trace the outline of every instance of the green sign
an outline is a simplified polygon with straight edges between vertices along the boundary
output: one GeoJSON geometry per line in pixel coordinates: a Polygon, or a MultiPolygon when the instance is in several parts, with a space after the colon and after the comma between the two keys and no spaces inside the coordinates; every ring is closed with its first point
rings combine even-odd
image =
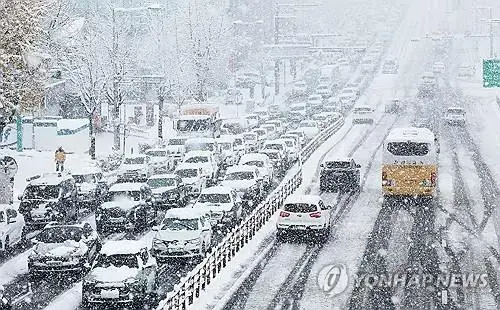
{"type": "Polygon", "coordinates": [[[483,87],[488,88],[500,87],[500,59],[487,59],[483,60],[483,87]]]}

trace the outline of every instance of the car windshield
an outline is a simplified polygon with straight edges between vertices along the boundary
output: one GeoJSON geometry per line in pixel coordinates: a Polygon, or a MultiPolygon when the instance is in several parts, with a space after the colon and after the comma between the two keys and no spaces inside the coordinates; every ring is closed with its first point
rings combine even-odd
{"type": "Polygon", "coordinates": [[[343,168],[349,168],[351,165],[349,161],[332,161],[330,162],[326,162],[325,164],[326,168],[330,169],[343,168]]]}
{"type": "Polygon", "coordinates": [[[359,108],[355,108],[354,112],[372,112],[372,109],[368,107],[357,107],[359,108]]]}
{"type": "Polygon", "coordinates": [[[212,152],[216,150],[216,148],[215,143],[187,143],[186,146],[186,151],[212,151],[212,152]]]}
{"type": "Polygon", "coordinates": [[[197,177],[198,175],[198,170],[196,169],[180,169],[175,172],[179,177],[184,178],[190,178],[197,177]]]}
{"type": "Polygon", "coordinates": [[[220,145],[222,150],[232,150],[233,148],[233,147],[232,143],[221,143],[218,145],[220,145]]]}
{"type": "Polygon", "coordinates": [[[93,174],[82,174],[78,175],[74,174],[72,176],[76,183],[80,183],[78,184],[85,183],[94,183],[95,181],[95,179],[93,174]]]}
{"type": "Polygon", "coordinates": [[[168,145],[180,146],[184,146],[186,140],[184,139],[169,139],[168,141],[168,145]]]}
{"type": "Polygon", "coordinates": [[[83,235],[83,229],[79,227],[69,226],[57,226],[55,227],[51,227],[43,229],[36,237],[37,241],[44,243],[63,243],[68,240],[72,240],[78,242],[80,241],[83,235]]]}
{"type": "Polygon", "coordinates": [[[291,106],[290,109],[292,111],[302,111],[306,109],[306,106],[298,105],[300,106],[291,106]]]}
{"type": "Polygon", "coordinates": [[[283,150],[284,148],[282,144],[266,144],[264,147],[264,149],[279,150],[283,150]]]}
{"type": "Polygon", "coordinates": [[[462,109],[448,109],[447,112],[448,114],[453,115],[465,115],[465,111],[462,109]]]}
{"type": "Polygon", "coordinates": [[[124,163],[126,164],[135,165],[144,164],[145,162],[145,158],[143,157],[137,157],[135,158],[125,158],[124,163]]]}
{"type": "Polygon", "coordinates": [[[193,219],[170,218],[165,218],[162,223],[161,228],[161,230],[181,231],[186,230],[198,230],[199,228],[199,220],[195,218],[193,219]]]}
{"type": "Polygon", "coordinates": [[[191,157],[185,160],[185,163],[208,163],[209,161],[208,157],[204,156],[193,156],[195,157],[191,157]]]}
{"type": "Polygon", "coordinates": [[[255,140],[257,139],[256,135],[251,134],[247,134],[243,136],[243,139],[248,141],[249,140],[255,140]]]}
{"type": "Polygon", "coordinates": [[[284,212],[285,211],[293,213],[309,213],[317,211],[317,206],[313,204],[301,203],[292,203],[290,204],[285,204],[284,208],[284,212]]]}
{"type": "Polygon", "coordinates": [[[305,122],[301,122],[299,125],[299,127],[316,127],[316,124],[312,122],[304,121],[305,122]]]}
{"type": "Polygon", "coordinates": [[[350,94],[354,93],[354,90],[350,89],[345,89],[341,92],[344,94],[350,94]]]}
{"type": "Polygon", "coordinates": [[[313,96],[309,97],[310,102],[311,101],[314,101],[321,100],[321,96],[313,96]]]}
{"type": "Polygon", "coordinates": [[[256,160],[254,161],[249,161],[242,163],[242,165],[253,166],[259,167],[260,168],[264,167],[264,162],[256,160]]]}
{"type": "Polygon", "coordinates": [[[108,268],[113,266],[119,268],[124,266],[130,268],[135,269],[139,268],[138,257],[134,254],[120,254],[108,255],[100,254],[97,259],[95,267],[108,268]]]}
{"type": "Polygon", "coordinates": [[[263,152],[271,159],[279,159],[279,153],[275,152],[263,152]]]}
{"type": "Polygon", "coordinates": [[[147,183],[151,188],[168,187],[176,186],[176,180],[173,178],[155,178],[153,179],[149,179],[147,182],[147,183]]]}
{"type": "Polygon", "coordinates": [[[293,141],[287,140],[285,140],[285,145],[286,143],[287,147],[294,147],[294,145],[293,141]]]}
{"type": "Polygon", "coordinates": [[[165,150],[150,150],[146,152],[147,155],[153,157],[163,157],[167,156],[167,154],[165,150]]]}
{"type": "Polygon", "coordinates": [[[250,180],[254,179],[254,173],[245,171],[242,171],[238,172],[233,172],[226,175],[225,180],[250,180]]]}
{"type": "Polygon", "coordinates": [[[60,186],[56,185],[28,185],[26,189],[25,190],[23,197],[25,199],[56,199],[59,197],[60,191],[60,186]]]}
{"type": "Polygon", "coordinates": [[[198,199],[198,202],[201,203],[229,203],[231,202],[230,195],[228,194],[219,194],[216,193],[212,194],[201,194],[198,199]]]}
{"type": "Polygon", "coordinates": [[[140,201],[141,196],[141,192],[139,191],[112,191],[108,193],[107,197],[108,197],[107,201],[115,201],[125,199],[131,199],[135,201],[140,201]]]}
{"type": "Polygon", "coordinates": [[[429,143],[406,142],[392,142],[387,144],[387,150],[392,154],[398,156],[422,156],[427,155],[429,151],[430,145],[429,143]]]}

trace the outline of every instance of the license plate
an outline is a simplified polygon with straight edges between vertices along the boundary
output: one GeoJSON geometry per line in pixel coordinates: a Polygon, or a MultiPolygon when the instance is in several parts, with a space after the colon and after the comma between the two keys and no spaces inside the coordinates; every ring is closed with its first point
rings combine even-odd
{"type": "Polygon", "coordinates": [[[115,289],[111,290],[101,290],[101,298],[106,299],[115,299],[119,298],[119,291],[118,289],[115,289]]]}
{"type": "Polygon", "coordinates": [[[47,261],[47,265],[53,266],[62,265],[62,261],[47,261]]]}
{"type": "Polygon", "coordinates": [[[110,222],[115,223],[119,223],[124,221],[124,219],[120,218],[110,218],[110,220],[109,218],[110,222]]]}

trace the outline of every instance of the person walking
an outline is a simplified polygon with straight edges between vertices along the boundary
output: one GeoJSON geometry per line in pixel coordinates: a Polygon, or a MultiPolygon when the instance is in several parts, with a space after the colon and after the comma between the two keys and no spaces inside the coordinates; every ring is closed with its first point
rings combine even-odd
{"type": "Polygon", "coordinates": [[[63,172],[64,170],[64,163],[66,159],[66,154],[62,147],[60,147],[56,150],[55,154],[56,170],[56,172],[63,172]]]}

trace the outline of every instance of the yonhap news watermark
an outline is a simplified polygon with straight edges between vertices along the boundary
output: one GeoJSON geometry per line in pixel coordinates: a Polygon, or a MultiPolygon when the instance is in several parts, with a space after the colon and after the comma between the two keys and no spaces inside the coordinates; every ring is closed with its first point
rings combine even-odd
{"type": "Polygon", "coordinates": [[[488,275],[485,273],[440,273],[436,274],[424,273],[397,272],[391,273],[349,273],[347,267],[343,264],[331,264],[323,267],[318,274],[318,285],[327,295],[334,296],[340,294],[346,290],[350,282],[355,287],[363,287],[368,289],[387,288],[396,288],[411,289],[433,287],[440,289],[449,289],[460,288],[465,289],[470,288],[472,289],[485,288],[489,285],[488,280],[488,275]]]}

